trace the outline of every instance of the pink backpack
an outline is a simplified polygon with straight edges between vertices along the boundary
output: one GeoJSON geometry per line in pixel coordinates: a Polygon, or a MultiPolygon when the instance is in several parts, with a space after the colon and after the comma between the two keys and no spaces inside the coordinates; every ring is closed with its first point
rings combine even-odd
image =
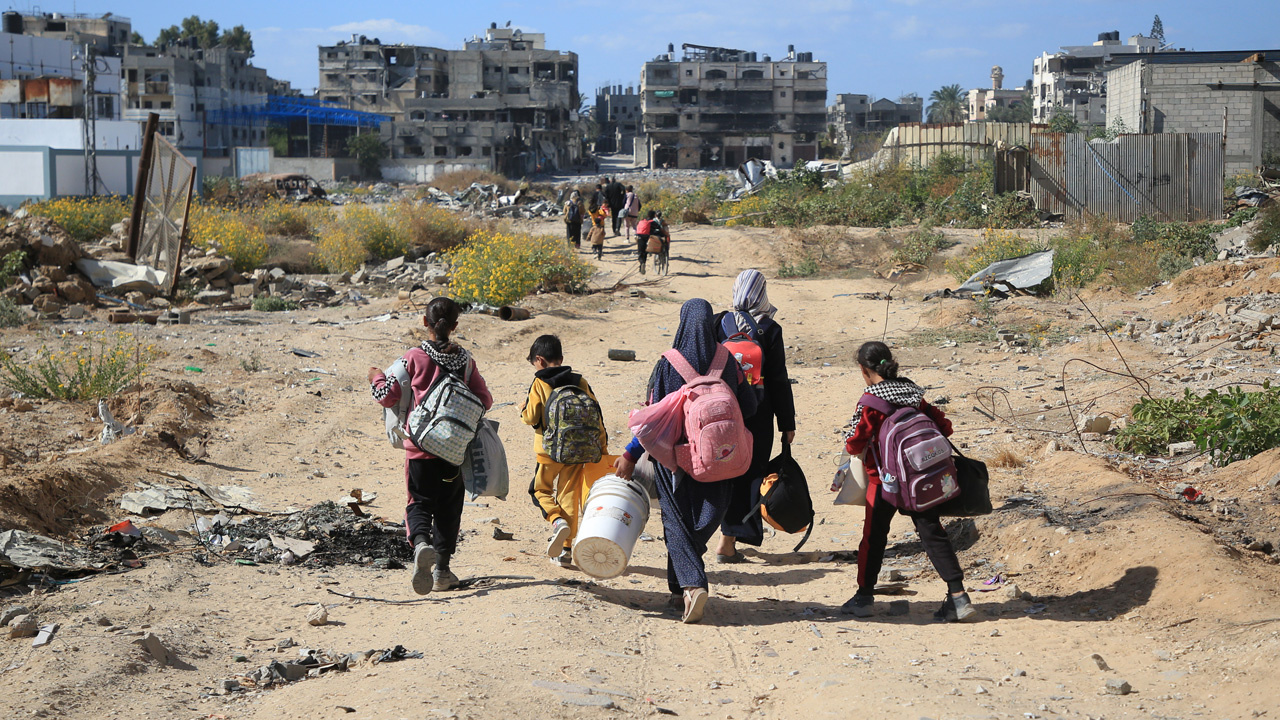
{"type": "Polygon", "coordinates": [[[706,375],[699,375],[677,350],[668,350],[663,356],[684,379],[687,395],[684,407],[684,442],[675,447],[677,465],[696,481],[711,482],[736,478],[746,473],[752,461],[753,437],[746,428],[737,398],[721,376],[731,357],[729,351],[721,344],[706,375]]]}
{"type": "Polygon", "coordinates": [[[871,446],[871,452],[880,473],[884,497],[896,508],[909,512],[923,512],[954,498],[960,494],[950,443],[929,416],[911,407],[898,407],[868,392],[859,399],[863,407],[875,409],[887,416],[878,431],[876,440],[871,446]]]}

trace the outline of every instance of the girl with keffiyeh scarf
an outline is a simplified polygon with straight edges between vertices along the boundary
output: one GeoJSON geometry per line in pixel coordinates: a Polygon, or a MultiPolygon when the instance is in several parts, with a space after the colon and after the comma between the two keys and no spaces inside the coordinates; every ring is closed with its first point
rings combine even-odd
{"type": "MultiPolygon", "coordinates": [[[[450,569],[450,560],[456,549],[464,498],[464,488],[459,468],[418,448],[405,438],[407,504],[406,511],[406,532],[414,551],[412,587],[419,594],[456,588],[460,581],[450,569]]],[[[429,303],[423,321],[429,339],[403,355],[410,380],[409,387],[404,387],[377,368],[369,367],[368,376],[373,397],[384,408],[395,408],[404,392],[411,392],[414,406],[422,401],[441,373],[448,372],[463,378],[488,410],[492,405],[492,396],[470,353],[450,340],[450,335],[456,328],[461,308],[450,298],[436,298],[429,303]]]]}
{"type": "MultiPolygon", "coordinates": [[[[885,499],[878,468],[869,451],[863,462],[869,481],[862,537],[858,553],[858,589],[855,595],[842,605],[842,611],[861,618],[873,615],[874,589],[882,564],[892,520],[897,509],[885,499]]],[[[887,345],[881,342],[867,342],[860,347],[857,358],[866,387],[865,392],[898,407],[912,407],[931,418],[945,437],[952,435],[952,425],[942,412],[925,401],[922,388],[908,379],[898,375],[898,364],[887,345]]],[[[953,622],[978,620],[978,614],[964,589],[962,568],[938,513],[934,511],[910,515],[927,556],[947,585],[948,593],[934,619],[953,622]]],[[[853,429],[846,439],[846,451],[855,458],[875,442],[887,415],[860,402],[851,423],[853,429]]]]}
{"type": "MultiPolygon", "coordinates": [[[[696,623],[702,618],[707,598],[708,581],[703,560],[708,541],[724,518],[733,484],[729,481],[697,482],[673,468],[667,468],[655,463],[656,482],[668,555],[667,576],[673,603],[683,603],[682,622],[696,623]]],[[[697,372],[704,373],[710,368],[720,344],[716,340],[712,323],[712,308],[705,299],[692,299],[683,304],[673,345],[697,372]]],[[[652,372],[646,401],[654,404],[684,386],[685,380],[666,359],[659,359],[652,372]]],[[[737,397],[745,421],[755,413],[757,402],[754,390],[740,379],[736,364],[728,363],[721,377],[737,397]]],[[[634,437],[615,465],[618,475],[629,479],[644,450],[634,437]]]]}

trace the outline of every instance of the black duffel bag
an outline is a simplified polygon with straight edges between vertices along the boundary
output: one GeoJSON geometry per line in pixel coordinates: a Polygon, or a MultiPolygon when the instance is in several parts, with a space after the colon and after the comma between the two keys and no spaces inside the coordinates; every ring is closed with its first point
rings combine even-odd
{"type": "Polygon", "coordinates": [[[973,517],[991,514],[993,510],[989,489],[989,474],[985,463],[965,456],[952,444],[955,455],[953,459],[957,472],[957,481],[960,488],[960,495],[938,506],[937,511],[941,517],[973,517]]]}

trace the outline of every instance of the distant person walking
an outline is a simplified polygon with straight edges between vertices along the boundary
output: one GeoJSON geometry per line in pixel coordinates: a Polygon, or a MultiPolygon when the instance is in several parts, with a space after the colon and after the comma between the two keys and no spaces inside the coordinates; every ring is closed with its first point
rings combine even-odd
{"type": "Polygon", "coordinates": [[[738,541],[759,548],[764,538],[762,519],[759,513],[747,517],[758,503],[766,465],[772,456],[775,435],[774,424],[784,444],[790,445],[794,440],[796,425],[794,397],[786,366],[785,346],[781,326],[773,319],[778,309],[770,303],[766,290],[766,279],[757,269],[740,272],[733,287],[732,310],[718,314],[715,318],[717,337],[720,342],[731,341],[731,348],[759,402],[756,413],[747,422],[753,441],[752,465],[747,474],[732,481],[733,491],[721,529],[722,536],[717,552],[717,563],[735,563],[745,561],[745,556],[735,548],[738,541]]]}
{"type": "Polygon", "coordinates": [[[604,188],[605,197],[611,213],[613,234],[615,237],[621,235],[621,215],[625,202],[626,188],[614,177],[608,181],[604,188]]]}
{"type": "Polygon", "coordinates": [[[633,186],[626,186],[626,192],[624,198],[623,217],[626,230],[626,240],[630,241],[632,232],[636,227],[638,223],[641,204],[637,194],[634,190],[633,186]]]}
{"type": "MultiPolygon", "coordinates": [[[[708,581],[702,556],[707,551],[707,543],[724,517],[732,487],[730,481],[698,482],[681,470],[655,463],[654,468],[667,554],[667,580],[672,602],[683,606],[682,623],[696,623],[702,619],[708,596],[708,581]]],[[[694,298],[686,302],[680,310],[680,322],[672,345],[696,373],[708,373],[722,347],[715,339],[711,306],[706,300],[694,298]]],[[[650,380],[647,399],[648,404],[656,403],[686,385],[685,377],[664,357],[655,364],[650,380]]],[[[756,409],[756,395],[739,377],[740,371],[732,361],[728,361],[720,377],[736,397],[743,417],[749,419],[756,409]]],[[[633,438],[615,464],[618,475],[629,480],[644,450],[639,441],[633,438]]]]}
{"type": "Polygon", "coordinates": [[[608,182],[607,178],[602,177],[595,187],[595,190],[592,196],[589,207],[590,212],[594,213],[597,208],[603,207],[607,207],[608,202],[605,193],[605,189],[608,182]]]}
{"type": "Polygon", "coordinates": [[[581,237],[583,224],[586,214],[586,210],[582,202],[580,193],[574,189],[565,205],[563,213],[566,227],[566,239],[577,249],[581,249],[581,237]]]}

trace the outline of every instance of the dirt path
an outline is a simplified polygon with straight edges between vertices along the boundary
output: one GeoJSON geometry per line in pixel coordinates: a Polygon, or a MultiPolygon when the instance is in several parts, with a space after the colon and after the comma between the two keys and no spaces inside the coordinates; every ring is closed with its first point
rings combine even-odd
{"type": "MultiPolygon", "coordinates": [[[[625,443],[625,410],[637,405],[650,368],[675,331],[679,302],[700,296],[723,308],[739,268],[776,269],[779,234],[762,229],[683,229],[676,234],[670,277],[637,293],[529,299],[536,318],[520,324],[467,315],[459,328],[493,391],[513,477],[511,497],[465,508],[456,572],[474,585],[408,605],[349,600],[326,591],[412,601],[406,570],[198,564],[185,554],[149,560],[143,569],[82,580],[35,599],[42,621],[62,623],[53,645],[33,649],[26,641],[0,641],[0,716],[179,718],[554,718],[673,715],[716,718],[979,717],[1270,717],[1280,706],[1273,672],[1280,652],[1276,566],[1217,543],[1211,531],[1098,457],[1079,452],[1042,453],[1048,439],[1072,444],[1058,386],[1061,364],[1071,356],[1117,366],[1110,344],[1086,331],[1078,305],[1047,300],[1009,302],[1001,313],[1035,315],[1073,328],[1082,341],[1019,354],[974,342],[906,347],[900,351],[911,378],[943,396],[966,450],[986,459],[1005,449],[1030,465],[992,470],[997,514],[954,527],[971,591],[985,616],[977,625],[937,625],[930,618],[944,591],[905,522],[896,523],[885,569],[904,576],[904,595],[885,597],[874,618],[860,622],[837,611],[854,589],[852,556],[862,526],[859,512],[831,506],[826,491],[842,428],[861,390],[850,359],[859,342],[884,335],[899,341],[948,317],[964,328],[972,302],[921,303],[923,292],[947,284],[940,276],[918,281],[889,303],[848,295],[891,289],[887,281],[836,279],[770,280],[769,291],[785,330],[800,415],[797,452],[819,505],[819,523],[803,552],[789,553],[796,537],[772,537],[741,566],[709,566],[713,592],[704,624],[685,627],[667,606],[662,541],[640,542],[627,575],[606,582],[551,566],[543,555],[546,527],[524,492],[532,470],[529,433],[515,413],[532,374],[523,359],[534,336],[548,331],[564,338],[568,362],[588,375],[608,415],[612,450],[625,443]],[[286,637],[301,647],[351,652],[402,645],[426,658],[366,666],[263,691],[217,694],[218,681],[299,652],[276,647],[286,637]],[[984,385],[1006,387],[1016,427],[976,413],[984,385]],[[161,637],[189,668],[158,667],[131,642],[144,631],[161,637]],[[310,627],[303,616],[314,603],[328,604],[331,625],[310,627]],[[638,363],[609,362],[609,348],[635,349],[638,363]],[[1108,679],[1127,680],[1131,695],[1105,694],[1108,679]],[[515,540],[493,540],[494,517],[515,540]],[[1027,594],[1012,596],[1006,583],[982,584],[998,575],[1027,594]],[[889,601],[905,601],[905,614],[891,614],[889,601]]],[[[262,326],[204,325],[139,331],[169,352],[154,375],[192,380],[212,394],[206,462],[190,465],[139,437],[74,457],[114,461],[135,479],[160,480],[148,471],[168,468],[218,484],[247,484],[265,505],[305,507],[358,488],[380,494],[369,512],[396,519],[402,511],[402,459],[387,446],[363,377],[368,365],[385,365],[410,343],[413,314],[351,324],[393,309],[391,300],[366,307],[257,317],[262,326]],[[297,358],[291,348],[318,351],[320,359],[297,358]],[[241,363],[256,358],[264,369],[248,373],[241,363]]],[[[1080,399],[1125,385],[1114,376],[1081,371],[1070,386],[1080,399]]],[[[1156,312],[1162,298],[1098,298],[1096,312],[1156,312]]],[[[1135,342],[1123,348],[1134,369],[1157,370],[1168,359],[1135,342]]],[[[620,243],[613,240],[600,285],[628,272],[620,243]]],[[[1131,388],[1100,399],[1096,409],[1123,414],[1137,397],[1131,388]]],[[[190,525],[190,514],[172,512],[148,522],[175,529],[190,525]]],[[[46,467],[36,463],[0,476],[17,483],[46,467]]],[[[103,518],[123,518],[112,503],[126,485],[99,503],[103,518]]],[[[90,439],[96,426],[82,416],[73,427],[90,439]]],[[[36,419],[62,412],[50,403],[37,409],[36,419]]],[[[647,531],[662,534],[656,507],[647,531]]]]}

